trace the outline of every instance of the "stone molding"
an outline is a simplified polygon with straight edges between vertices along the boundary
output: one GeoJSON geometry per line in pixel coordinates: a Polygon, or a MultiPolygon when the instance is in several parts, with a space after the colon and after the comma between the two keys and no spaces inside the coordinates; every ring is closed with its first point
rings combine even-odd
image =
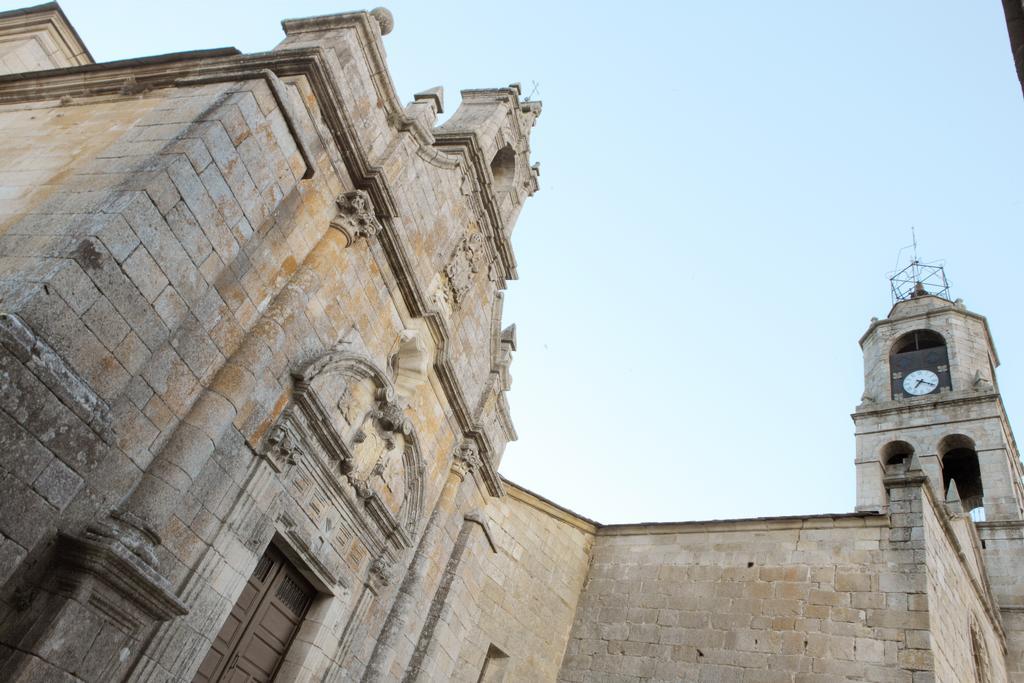
{"type": "Polygon", "coordinates": [[[993,403],[998,406],[999,414],[1005,420],[1005,412],[1000,393],[995,390],[980,391],[975,389],[963,389],[950,391],[937,395],[928,395],[920,397],[910,397],[897,400],[886,400],[858,405],[850,416],[856,421],[866,417],[881,417],[904,412],[920,411],[924,413],[932,411],[936,405],[941,403],[945,406],[966,406],[993,403]]]}
{"type": "Polygon", "coordinates": [[[510,368],[513,354],[517,345],[515,324],[502,328],[504,293],[497,291],[492,305],[491,354],[491,388],[483,393],[474,414],[476,421],[482,420],[488,397],[492,392],[495,396],[495,409],[498,422],[503,430],[506,441],[514,441],[518,438],[511,416],[506,394],[511,389],[512,379],[510,368]]]}
{"type": "Polygon", "coordinates": [[[850,528],[863,527],[887,527],[889,523],[889,515],[871,511],[850,513],[756,518],[729,520],[717,520],[682,522],[658,522],[634,524],[616,524],[599,526],[596,533],[600,536],[616,536],[722,532],[742,532],[762,530],[850,528]]]}
{"type": "Polygon", "coordinates": [[[157,570],[141,560],[122,543],[94,532],[87,532],[83,536],[59,535],[58,592],[93,606],[126,633],[133,633],[154,622],[164,622],[187,613],[188,609],[174,594],[170,586],[157,570]]]}
{"type": "Polygon", "coordinates": [[[79,35],[56,1],[44,4],[0,12],[0,40],[6,42],[21,38],[29,38],[42,33],[49,35],[68,63],[83,65],[94,63],[94,59],[79,35]]]}
{"type": "Polygon", "coordinates": [[[509,497],[543,513],[559,521],[572,526],[587,534],[596,534],[601,524],[582,516],[543,497],[503,477],[502,479],[509,497]]]}
{"type": "Polygon", "coordinates": [[[482,512],[478,510],[466,514],[463,520],[474,523],[480,526],[493,553],[498,553],[498,548],[493,535],[486,515],[482,512]]]}
{"type": "Polygon", "coordinates": [[[407,114],[399,99],[389,70],[381,36],[389,33],[394,23],[393,19],[385,18],[384,13],[390,17],[390,12],[381,7],[369,12],[354,12],[282,21],[282,27],[287,35],[322,32],[334,30],[353,30],[357,32],[360,46],[376,91],[381,98],[380,103],[383,107],[389,124],[399,131],[409,133],[417,141],[417,154],[423,160],[439,168],[454,169],[460,165],[460,161],[435,147],[434,132],[417,119],[407,114]]]}
{"type": "Polygon", "coordinates": [[[329,588],[329,592],[333,595],[343,594],[349,587],[342,574],[336,571],[324,563],[310,545],[307,534],[304,534],[295,521],[287,512],[278,515],[276,527],[285,547],[298,555],[302,564],[329,588]]]}

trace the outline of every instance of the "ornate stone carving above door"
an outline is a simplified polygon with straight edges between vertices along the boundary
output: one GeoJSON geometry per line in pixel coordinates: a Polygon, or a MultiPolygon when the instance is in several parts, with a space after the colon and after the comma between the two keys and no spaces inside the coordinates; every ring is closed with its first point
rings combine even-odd
{"type": "Polygon", "coordinates": [[[331,523],[337,533],[354,535],[374,555],[394,556],[410,544],[421,516],[423,467],[412,422],[406,417],[404,400],[399,398],[388,375],[352,343],[345,340],[292,374],[295,383],[291,405],[285,410],[267,436],[260,453],[283,477],[303,479],[303,487],[291,487],[300,495],[311,483],[320,496],[302,502],[317,507],[316,514],[307,509],[311,519],[319,517],[325,504],[335,509],[337,521],[331,523]]]}

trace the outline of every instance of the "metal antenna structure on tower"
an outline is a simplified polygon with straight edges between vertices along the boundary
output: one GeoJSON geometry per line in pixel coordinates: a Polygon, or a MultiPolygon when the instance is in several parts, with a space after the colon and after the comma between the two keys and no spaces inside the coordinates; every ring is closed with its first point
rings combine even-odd
{"type": "Polygon", "coordinates": [[[898,253],[896,266],[890,277],[892,304],[905,300],[924,295],[933,295],[950,300],[950,288],[944,272],[943,261],[937,261],[929,263],[920,261],[918,256],[916,234],[915,228],[911,226],[912,238],[912,243],[900,249],[898,253]],[[912,250],[912,259],[908,265],[901,267],[903,255],[906,250],[912,250]]]}

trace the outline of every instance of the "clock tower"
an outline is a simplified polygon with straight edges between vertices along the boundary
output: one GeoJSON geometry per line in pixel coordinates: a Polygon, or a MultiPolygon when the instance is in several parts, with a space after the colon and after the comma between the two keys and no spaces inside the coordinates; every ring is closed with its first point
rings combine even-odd
{"type": "Polygon", "coordinates": [[[903,291],[894,285],[894,305],[886,319],[874,319],[860,341],[864,356],[865,388],[861,403],[852,415],[856,434],[857,511],[884,511],[889,509],[884,477],[906,470],[916,458],[938,500],[958,504],[977,521],[1024,520],[1024,491],[1020,482],[1024,472],[994,375],[999,362],[986,318],[967,309],[961,300],[949,301],[947,287],[938,288],[939,294],[929,293],[919,279],[903,291]]]}

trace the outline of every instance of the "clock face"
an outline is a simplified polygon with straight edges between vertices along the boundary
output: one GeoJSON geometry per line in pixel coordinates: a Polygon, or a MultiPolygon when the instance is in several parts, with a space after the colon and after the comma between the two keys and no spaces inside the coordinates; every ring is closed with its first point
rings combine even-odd
{"type": "Polygon", "coordinates": [[[937,390],[939,385],[939,378],[933,371],[923,369],[914,371],[908,374],[903,381],[903,388],[906,393],[915,396],[925,395],[937,390]]]}

